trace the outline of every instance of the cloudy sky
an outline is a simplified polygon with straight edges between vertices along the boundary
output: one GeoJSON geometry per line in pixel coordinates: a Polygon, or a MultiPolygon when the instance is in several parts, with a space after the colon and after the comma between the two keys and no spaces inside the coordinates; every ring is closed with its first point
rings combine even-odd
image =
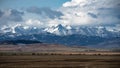
{"type": "Polygon", "coordinates": [[[55,25],[59,24],[68,25],[76,26],[79,25],[120,25],[120,1],[118,0],[0,0],[0,26],[2,26],[6,25],[10,26],[18,24],[26,25],[30,26],[34,26],[43,27],[55,25]]]}

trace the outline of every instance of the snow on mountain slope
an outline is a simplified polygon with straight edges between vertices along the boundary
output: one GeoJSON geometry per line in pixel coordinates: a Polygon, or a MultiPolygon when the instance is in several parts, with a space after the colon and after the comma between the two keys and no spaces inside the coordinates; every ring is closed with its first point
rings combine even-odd
{"type": "Polygon", "coordinates": [[[120,27],[116,26],[112,27],[108,26],[96,26],[94,27],[90,26],[92,27],[85,26],[81,26],[73,27],[66,25],[68,26],[62,26],[60,23],[58,26],[54,26],[46,28],[45,29],[44,31],[54,34],[59,35],[68,35],[77,34],[91,36],[97,36],[104,37],[113,35],[114,36],[120,36],[120,27]]]}
{"type": "Polygon", "coordinates": [[[5,26],[0,28],[0,41],[7,40],[35,40],[47,43],[61,44],[66,45],[96,45],[100,43],[109,41],[114,40],[118,38],[118,42],[120,42],[119,40],[120,38],[120,29],[119,29],[120,27],[116,26],[93,26],[95,27],[91,26],[78,26],[62,25],[61,24],[57,25],[43,28],[37,27],[31,27],[24,25],[25,26],[21,25],[16,25],[12,27],[9,27],[5,26]]]}
{"type": "Polygon", "coordinates": [[[46,28],[45,29],[44,31],[58,35],[68,35],[67,31],[68,33],[68,29],[60,24],[59,25],[46,28]]]}
{"type": "Polygon", "coordinates": [[[120,36],[120,28],[117,24],[117,26],[76,26],[64,25],[64,26],[60,24],[56,25],[57,26],[52,26],[44,28],[34,27],[25,26],[24,24],[24,26],[19,24],[16,25],[11,27],[4,26],[0,28],[0,33],[3,34],[1,33],[7,34],[5,33],[18,34],[27,34],[25,35],[30,34],[34,34],[47,33],[45,32],[53,34],[60,36],[71,35],[76,34],[80,35],[93,36],[108,37],[110,36],[111,38],[111,36],[116,37],[120,36]]]}

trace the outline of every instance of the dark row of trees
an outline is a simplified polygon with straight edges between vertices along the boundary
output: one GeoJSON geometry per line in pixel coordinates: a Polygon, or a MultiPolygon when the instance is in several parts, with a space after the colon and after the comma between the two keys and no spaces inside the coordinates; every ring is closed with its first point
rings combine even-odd
{"type": "MultiPolygon", "coordinates": [[[[99,53],[91,54],[84,53],[72,54],[71,53],[69,54],[56,53],[0,53],[0,56],[36,56],[49,55],[79,55],[77,56],[82,55],[90,55],[97,56],[104,55],[108,55],[106,54],[99,53]]],[[[115,55],[119,55],[120,57],[120,54],[113,54],[115,55]]]]}

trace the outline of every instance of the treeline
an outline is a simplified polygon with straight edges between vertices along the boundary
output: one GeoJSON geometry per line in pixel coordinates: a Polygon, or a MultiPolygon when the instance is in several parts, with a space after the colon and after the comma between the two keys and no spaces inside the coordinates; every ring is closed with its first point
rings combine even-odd
{"type": "Polygon", "coordinates": [[[13,52],[15,53],[11,52],[13,53],[7,52],[0,52],[0,56],[38,56],[51,55],[86,55],[99,56],[107,55],[110,56],[111,55],[116,56],[120,56],[120,54],[109,54],[95,53],[91,54],[87,53],[79,53],[75,54],[69,53],[70,54],[58,53],[17,53],[13,52]]]}
{"type": "Polygon", "coordinates": [[[2,52],[1,51],[0,56],[34,56],[47,55],[64,55],[66,54],[54,53],[11,53],[7,52],[9,53],[2,52]]]}

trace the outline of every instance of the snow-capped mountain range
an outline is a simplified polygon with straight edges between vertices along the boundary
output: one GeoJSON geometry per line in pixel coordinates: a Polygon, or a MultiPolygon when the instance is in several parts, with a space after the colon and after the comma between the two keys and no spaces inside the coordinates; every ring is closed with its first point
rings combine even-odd
{"type": "Polygon", "coordinates": [[[114,41],[115,41],[115,43],[114,42],[112,43],[114,44],[118,44],[117,45],[120,46],[119,44],[116,43],[117,42],[120,42],[120,29],[119,25],[115,26],[77,26],[61,25],[62,24],[47,27],[43,28],[38,27],[34,27],[24,26],[19,24],[11,27],[5,26],[4,26],[0,28],[0,41],[2,42],[11,40],[15,41],[13,40],[31,40],[29,41],[33,40],[45,43],[59,44],[68,45],[95,45],[105,42],[110,42],[114,41]]]}
{"type": "Polygon", "coordinates": [[[55,26],[45,27],[46,28],[34,27],[25,26],[18,24],[16,25],[11,27],[5,26],[1,27],[0,30],[0,34],[12,34],[23,35],[23,34],[25,35],[30,34],[28,35],[33,34],[39,34],[43,33],[43,34],[45,33],[49,33],[60,36],[72,35],[76,34],[79,35],[94,36],[105,37],[110,37],[108,36],[113,37],[120,37],[120,27],[119,25],[115,26],[74,26],[64,25],[64,26],[60,24],[55,26]]]}

